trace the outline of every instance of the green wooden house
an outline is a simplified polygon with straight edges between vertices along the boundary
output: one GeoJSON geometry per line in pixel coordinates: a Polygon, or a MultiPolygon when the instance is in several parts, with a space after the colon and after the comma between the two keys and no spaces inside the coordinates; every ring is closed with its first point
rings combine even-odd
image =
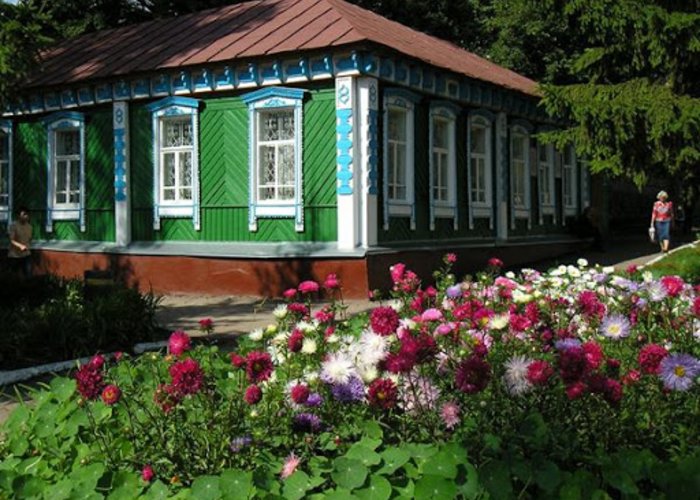
{"type": "Polygon", "coordinates": [[[81,276],[86,269],[109,269],[132,282],[161,291],[274,294],[295,281],[338,273],[350,295],[362,295],[383,281],[387,265],[402,260],[417,267],[430,265],[445,250],[460,254],[463,267],[480,264],[491,254],[512,263],[565,251],[580,243],[569,235],[571,224],[591,201],[589,173],[570,147],[563,152],[536,140],[537,132],[556,126],[539,110],[536,83],[455,46],[390,21],[341,0],[257,0],[189,15],[95,33],[65,42],[42,55],[41,65],[22,93],[0,118],[0,224],[10,223],[17,205],[29,206],[34,227],[37,265],[48,272],[81,276]]]}

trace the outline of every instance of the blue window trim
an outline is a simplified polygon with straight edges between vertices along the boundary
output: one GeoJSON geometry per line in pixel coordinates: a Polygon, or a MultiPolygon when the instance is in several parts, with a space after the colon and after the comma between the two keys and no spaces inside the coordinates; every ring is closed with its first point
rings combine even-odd
{"type": "Polygon", "coordinates": [[[495,162],[494,139],[495,132],[494,127],[496,118],[495,114],[485,109],[479,109],[469,110],[468,116],[467,129],[467,190],[469,226],[470,230],[474,228],[474,218],[479,217],[488,218],[489,222],[489,228],[493,230],[494,224],[494,204],[493,200],[494,192],[494,173],[493,171],[495,162]],[[472,201],[472,179],[471,156],[471,143],[472,139],[471,135],[472,123],[475,119],[480,119],[486,121],[487,127],[487,142],[486,146],[487,158],[486,173],[488,180],[488,189],[486,195],[486,203],[475,205],[472,201]]]}
{"type": "Polygon", "coordinates": [[[153,230],[161,230],[161,218],[191,218],[196,231],[201,230],[201,216],[199,170],[199,100],[185,97],[168,97],[145,106],[152,116],[153,177],[153,230]],[[190,116],[193,134],[192,177],[192,204],[172,203],[165,203],[160,198],[160,169],[160,127],[162,117],[190,116]]]}
{"type": "Polygon", "coordinates": [[[47,144],[48,148],[47,161],[47,185],[46,232],[53,232],[53,220],[78,220],[81,232],[86,232],[85,189],[85,154],[86,150],[85,131],[85,118],[83,113],[73,112],[57,112],[46,117],[43,121],[47,128],[47,144]],[[80,141],[80,171],[79,200],[78,209],[63,209],[55,208],[54,176],[55,132],[66,129],[78,129],[80,141]]]}
{"type": "Polygon", "coordinates": [[[433,101],[430,105],[429,136],[429,175],[430,229],[435,230],[435,219],[440,218],[452,218],[454,231],[458,229],[457,189],[456,160],[456,122],[461,111],[460,107],[448,101],[433,101]],[[435,166],[433,162],[434,118],[441,118],[448,121],[449,134],[448,141],[449,148],[448,161],[448,183],[449,199],[447,203],[435,201],[433,196],[434,186],[433,175],[435,166]]]}
{"type": "Polygon", "coordinates": [[[383,138],[382,142],[383,148],[383,224],[384,230],[389,230],[390,217],[410,217],[410,230],[416,230],[415,185],[415,106],[421,101],[421,95],[401,88],[386,88],[383,93],[383,138]],[[406,200],[402,201],[394,200],[389,200],[389,149],[388,145],[389,113],[389,107],[402,108],[407,112],[407,128],[406,135],[407,139],[406,166],[406,200]]]}
{"type": "Polygon", "coordinates": [[[8,225],[12,221],[13,199],[13,123],[9,120],[0,120],[0,131],[6,135],[8,143],[8,147],[7,151],[8,155],[8,200],[7,205],[0,205],[0,221],[7,221],[8,225]]]}
{"type": "Polygon", "coordinates": [[[510,188],[511,226],[512,230],[516,228],[516,218],[522,218],[527,219],[528,230],[532,225],[532,212],[531,189],[531,174],[532,168],[530,150],[531,137],[535,127],[528,121],[520,119],[513,119],[509,125],[509,152],[510,188]],[[525,165],[524,179],[525,201],[524,206],[516,206],[513,200],[515,179],[513,165],[512,161],[513,157],[513,140],[516,132],[523,134],[526,138],[525,165]]]}
{"type": "Polygon", "coordinates": [[[270,87],[245,94],[241,98],[248,107],[249,115],[249,205],[248,223],[250,231],[258,231],[258,218],[294,218],[296,232],[304,232],[303,177],[302,153],[303,141],[303,98],[307,90],[282,87],[270,87]],[[256,134],[259,111],[277,108],[292,108],[294,113],[295,131],[295,184],[294,199],[287,202],[270,203],[258,201],[257,176],[257,141],[256,134]]]}

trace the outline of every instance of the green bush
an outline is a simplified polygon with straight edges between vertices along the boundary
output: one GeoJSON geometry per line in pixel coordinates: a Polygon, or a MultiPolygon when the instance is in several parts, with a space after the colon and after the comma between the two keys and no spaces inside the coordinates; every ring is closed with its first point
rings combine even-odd
{"type": "Polygon", "coordinates": [[[154,340],[163,334],[156,325],[155,314],[159,299],[151,293],[141,294],[138,290],[115,284],[101,293],[90,294],[81,280],[63,280],[49,275],[23,280],[11,274],[0,275],[0,367],[8,369],[87,356],[97,351],[130,350],[136,342],[154,340]]]}

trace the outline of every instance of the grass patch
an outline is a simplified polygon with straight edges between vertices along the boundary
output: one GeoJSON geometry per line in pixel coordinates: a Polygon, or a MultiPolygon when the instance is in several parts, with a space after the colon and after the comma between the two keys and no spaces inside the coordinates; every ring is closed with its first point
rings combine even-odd
{"type": "Polygon", "coordinates": [[[650,270],[656,278],[665,275],[676,275],[680,276],[685,280],[695,284],[700,283],[700,242],[695,242],[692,246],[673,252],[654,264],[646,267],[646,269],[650,270]]]}

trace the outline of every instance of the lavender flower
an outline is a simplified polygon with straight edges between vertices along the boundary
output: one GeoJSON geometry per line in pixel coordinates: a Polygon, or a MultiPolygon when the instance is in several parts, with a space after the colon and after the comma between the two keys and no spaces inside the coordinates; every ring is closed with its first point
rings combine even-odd
{"type": "Polygon", "coordinates": [[[689,389],[693,384],[695,379],[700,373],[700,361],[689,354],[682,353],[678,353],[667,356],[661,361],[660,368],[660,375],[666,388],[679,391],[684,391],[689,389]]]}
{"type": "Polygon", "coordinates": [[[316,407],[320,406],[323,402],[323,397],[318,393],[311,393],[304,404],[308,407],[316,407]]]}
{"type": "Polygon", "coordinates": [[[252,438],[249,436],[243,436],[232,439],[230,444],[230,448],[233,453],[237,453],[251,444],[252,444],[252,438]]]}
{"type": "Polygon", "coordinates": [[[365,386],[361,379],[354,375],[353,375],[348,379],[347,383],[336,383],[331,386],[331,393],[336,400],[345,403],[350,403],[364,400],[365,396],[365,386]]]}
{"type": "Polygon", "coordinates": [[[459,285],[454,285],[447,288],[446,291],[446,295],[448,298],[452,298],[452,299],[460,297],[462,294],[462,289],[461,285],[457,284],[459,285]]]}
{"type": "Polygon", "coordinates": [[[602,321],[600,329],[602,334],[606,337],[614,339],[620,339],[629,336],[631,325],[627,317],[619,314],[607,315],[602,321]]]}
{"type": "Polygon", "coordinates": [[[555,348],[560,351],[566,350],[572,348],[581,346],[581,341],[577,339],[571,338],[564,338],[566,339],[559,340],[555,342],[555,348]]]}
{"type": "Polygon", "coordinates": [[[293,422],[293,430],[300,432],[317,432],[323,429],[322,423],[320,418],[316,415],[309,413],[300,413],[295,416],[293,422]]]}

